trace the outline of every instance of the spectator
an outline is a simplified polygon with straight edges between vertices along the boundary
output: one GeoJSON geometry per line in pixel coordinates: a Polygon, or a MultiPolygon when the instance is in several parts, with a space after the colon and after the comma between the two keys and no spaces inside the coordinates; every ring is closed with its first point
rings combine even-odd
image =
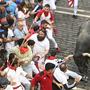
{"type": "Polygon", "coordinates": [[[51,11],[50,11],[50,5],[49,4],[46,4],[44,7],[44,8],[38,12],[34,20],[33,23],[37,23],[40,26],[42,20],[45,20],[48,21],[52,25],[54,23],[54,17],[53,14],[51,13],[51,11]],[[40,18],[40,19],[39,18],[40,18]],[[39,19],[39,20],[38,19],[39,19]],[[38,21],[37,20],[38,20],[38,21]]]}
{"type": "Polygon", "coordinates": [[[26,35],[27,33],[28,35],[28,30],[25,29],[22,21],[18,21],[17,26],[14,31],[14,34],[16,38],[20,39],[25,37],[26,35]]]}
{"type": "Polygon", "coordinates": [[[24,39],[20,39],[19,41],[18,39],[18,45],[14,47],[11,49],[11,53],[15,53],[19,60],[19,62],[23,63],[22,64],[22,68],[23,66],[24,71],[26,71],[26,72],[31,74],[33,72],[38,73],[39,72],[34,64],[34,62],[32,60],[32,51],[30,47],[29,45],[28,47],[28,43],[29,41],[26,42],[24,39]]]}
{"type": "Polygon", "coordinates": [[[57,52],[60,52],[61,51],[53,36],[53,29],[51,25],[45,20],[44,19],[41,23],[40,29],[41,28],[42,28],[46,30],[47,32],[47,36],[50,41],[52,41],[57,52]]]}
{"type": "Polygon", "coordinates": [[[41,30],[41,31],[38,32],[40,33],[33,34],[29,39],[36,41],[35,42],[35,44],[33,48],[33,58],[35,56],[39,56],[40,58],[38,62],[38,63],[41,69],[41,66],[43,66],[43,63],[46,55],[48,54],[50,47],[49,41],[46,36],[46,31],[45,30],[41,30]]]}
{"type": "Polygon", "coordinates": [[[42,3],[43,5],[43,0],[38,0],[38,2],[35,6],[33,10],[32,10],[30,14],[35,16],[34,17],[35,19],[36,14],[42,9],[43,9],[42,3]]]}

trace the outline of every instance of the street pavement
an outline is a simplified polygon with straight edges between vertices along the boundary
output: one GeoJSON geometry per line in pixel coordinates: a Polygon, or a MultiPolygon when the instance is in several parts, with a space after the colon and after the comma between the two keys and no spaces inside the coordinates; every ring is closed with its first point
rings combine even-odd
{"type": "MultiPolygon", "coordinates": [[[[58,43],[58,44],[62,51],[61,53],[58,53],[58,57],[62,57],[66,56],[70,54],[73,54],[75,49],[76,43],[76,42],[78,35],[79,29],[81,24],[88,20],[90,20],[90,0],[79,0],[79,9],[78,14],[79,14],[77,19],[72,18],[73,12],[73,8],[69,8],[67,4],[67,1],[65,0],[57,0],[57,8],[55,13],[55,17],[56,21],[55,19],[56,26],[58,30],[58,32],[56,36],[55,37],[55,38],[58,43]]],[[[89,79],[88,83],[84,83],[82,82],[78,85],[79,89],[74,89],[77,90],[90,90],[90,67],[89,68],[89,72],[88,77],[89,75],[89,79]],[[81,88],[83,89],[80,89],[81,88]]],[[[70,69],[75,71],[78,72],[77,66],[75,64],[72,58],[71,62],[70,60],[68,65],[70,69]]],[[[90,66],[90,64],[88,65],[90,66]]]]}

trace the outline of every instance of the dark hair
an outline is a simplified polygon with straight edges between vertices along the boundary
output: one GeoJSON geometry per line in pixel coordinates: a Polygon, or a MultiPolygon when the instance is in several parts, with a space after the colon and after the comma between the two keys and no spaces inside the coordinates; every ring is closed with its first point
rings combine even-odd
{"type": "Polygon", "coordinates": [[[24,40],[23,38],[22,38],[18,40],[17,43],[20,47],[21,46],[24,40]]]}
{"type": "Polygon", "coordinates": [[[57,54],[56,50],[53,50],[50,52],[51,56],[55,56],[57,54]]]}
{"type": "Polygon", "coordinates": [[[50,7],[50,5],[49,4],[45,4],[44,8],[45,7],[51,8],[50,7]]]}
{"type": "Polygon", "coordinates": [[[37,24],[33,24],[32,29],[34,29],[35,32],[39,30],[39,26],[37,24]]]}
{"type": "Polygon", "coordinates": [[[0,52],[0,58],[4,61],[8,60],[7,59],[7,51],[5,49],[1,49],[0,52]]]}
{"type": "Polygon", "coordinates": [[[66,72],[67,67],[66,63],[62,63],[59,67],[60,67],[60,70],[64,72],[65,70],[66,72]]]}
{"type": "Polygon", "coordinates": [[[32,47],[35,43],[35,41],[33,40],[28,40],[27,42],[29,46],[31,45],[32,47]]]}
{"type": "Polygon", "coordinates": [[[42,20],[41,23],[42,24],[49,24],[46,20],[42,20]]]}
{"type": "Polygon", "coordinates": [[[41,29],[39,32],[41,31],[42,32],[45,34],[46,37],[47,33],[46,29],[41,29]]]}
{"type": "Polygon", "coordinates": [[[9,16],[7,17],[7,21],[9,25],[10,28],[13,24],[14,22],[14,19],[11,17],[9,16]]]}
{"type": "Polygon", "coordinates": [[[9,59],[8,59],[11,64],[13,60],[13,57],[14,59],[16,54],[14,53],[10,53],[9,55],[9,59]]]}
{"type": "Polygon", "coordinates": [[[38,2],[42,2],[44,0],[38,0],[38,2]]]}
{"type": "Polygon", "coordinates": [[[18,5],[18,10],[24,12],[23,8],[23,4],[19,4],[21,5],[18,5]]]}
{"type": "Polygon", "coordinates": [[[12,61],[11,65],[14,66],[18,64],[18,58],[15,58],[13,62],[12,61]]]}
{"type": "Polygon", "coordinates": [[[46,69],[47,71],[51,69],[54,69],[55,67],[55,65],[51,63],[46,63],[45,67],[45,71],[46,69]]]}
{"type": "Polygon", "coordinates": [[[10,82],[6,77],[0,77],[0,88],[4,88],[4,90],[7,86],[8,84],[9,86],[10,82]]]}
{"type": "Polygon", "coordinates": [[[0,52],[0,67],[2,67],[2,70],[6,68],[7,64],[7,51],[5,49],[1,49],[0,52]]]}

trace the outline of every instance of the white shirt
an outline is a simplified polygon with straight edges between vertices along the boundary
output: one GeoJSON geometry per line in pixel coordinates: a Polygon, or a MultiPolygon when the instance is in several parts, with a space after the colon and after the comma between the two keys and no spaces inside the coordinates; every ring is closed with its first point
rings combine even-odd
{"type": "Polygon", "coordinates": [[[54,72],[54,76],[58,82],[62,83],[63,84],[67,84],[68,82],[66,77],[64,73],[65,72],[63,72],[58,68],[60,67],[57,67],[54,72]]]}
{"type": "Polygon", "coordinates": [[[22,67],[17,67],[16,72],[17,76],[18,74],[18,79],[19,79],[21,83],[26,84],[30,84],[30,81],[25,77],[27,74],[23,69],[22,67]]]}
{"type": "MultiPolygon", "coordinates": [[[[11,49],[11,48],[15,46],[15,42],[13,41],[11,42],[7,42],[5,47],[7,51],[11,49]]],[[[7,38],[12,38],[14,35],[13,30],[9,29],[8,28],[8,33],[7,38]]]]}
{"type": "Polygon", "coordinates": [[[13,84],[12,87],[16,87],[20,85],[21,85],[20,80],[19,82],[18,76],[15,71],[16,70],[13,70],[7,67],[7,68],[3,71],[7,73],[7,78],[11,83],[15,82],[14,86],[13,84]]]}
{"type": "Polygon", "coordinates": [[[37,34],[33,34],[29,39],[36,41],[35,42],[35,44],[33,49],[33,53],[34,55],[38,53],[40,55],[44,54],[47,49],[49,52],[50,46],[49,40],[45,37],[46,38],[42,41],[38,41],[37,36],[39,34],[35,33],[37,34]]]}

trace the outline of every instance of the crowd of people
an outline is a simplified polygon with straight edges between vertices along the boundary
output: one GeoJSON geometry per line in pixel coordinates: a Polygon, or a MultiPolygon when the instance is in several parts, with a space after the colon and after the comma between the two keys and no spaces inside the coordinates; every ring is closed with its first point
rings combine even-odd
{"type": "Polygon", "coordinates": [[[66,63],[69,58],[73,57],[73,55],[66,56],[64,60],[58,59],[56,55],[57,53],[61,52],[61,50],[56,41],[53,35],[56,28],[55,27],[55,20],[54,16],[55,16],[54,10],[56,9],[56,3],[55,5],[56,0],[37,0],[39,1],[35,4],[36,3],[32,0],[31,1],[31,8],[22,0],[1,0],[0,3],[0,90],[37,90],[62,90],[63,88],[67,90],[69,90],[73,88],[79,83],[82,78],[82,76],[68,69],[66,63]],[[70,85],[68,81],[69,77],[72,77],[73,79],[73,83],[71,84],[70,85]],[[54,50],[50,52],[51,45],[50,47],[51,42],[49,41],[52,41],[54,46],[53,45],[54,50]],[[30,18],[32,18],[32,22],[29,21],[30,18]],[[47,55],[50,53],[50,56],[47,55]]]}

